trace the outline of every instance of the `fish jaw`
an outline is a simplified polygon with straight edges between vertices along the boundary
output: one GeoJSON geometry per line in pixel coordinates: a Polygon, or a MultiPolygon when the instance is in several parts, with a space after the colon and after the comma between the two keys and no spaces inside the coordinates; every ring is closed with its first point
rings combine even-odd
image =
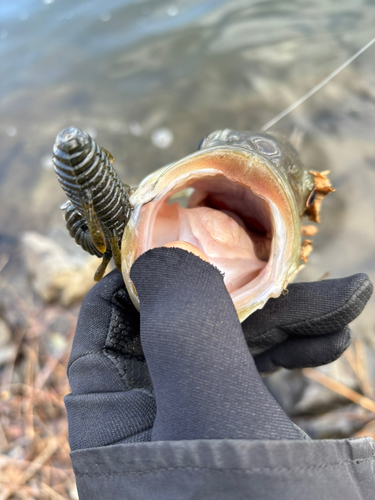
{"type": "Polygon", "coordinates": [[[301,245],[301,217],[292,188],[282,170],[278,170],[272,162],[258,154],[240,147],[224,146],[201,150],[148,176],[130,198],[133,209],[122,239],[122,271],[125,283],[132,301],[139,311],[139,300],[134,286],[130,278],[130,269],[137,257],[149,249],[159,245],[152,241],[153,224],[161,206],[165,205],[167,199],[186,187],[207,186],[208,191],[211,185],[216,197],[220,199],[222,186],[231,186],[240,192],[254,196],[266,207],[272,226],[272,240],[267,263],[250,282],[229,292],[241,322],[253,312],[263,306],[270,297],[278,297],[282,292],[298,268],[301,245]]]}

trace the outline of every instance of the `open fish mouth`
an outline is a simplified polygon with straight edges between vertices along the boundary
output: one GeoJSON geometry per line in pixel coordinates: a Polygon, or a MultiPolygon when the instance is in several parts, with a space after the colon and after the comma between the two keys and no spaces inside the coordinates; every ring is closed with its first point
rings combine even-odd
{"type": "Polygon", "coordinates": [[[217,267],[224,274],[224,281],[241,321],[265,303],[268,298],[279,296],[299,265],[301,238],[301,219],[296,200],[291,186],[273,163],[263,156],[241,147],[231,146],[218,146],[200,151],[147,177],[130,198],[133,209],[122,240],[122,270],[125,282],[134,304],[139,308],[139,301],[130,278],[130,269],[135,259],[148,250],[159,246],[176,246],[193,252],[217,267]],[[173,199],[188,192],[186,207],[181,206],[173,199]]]}

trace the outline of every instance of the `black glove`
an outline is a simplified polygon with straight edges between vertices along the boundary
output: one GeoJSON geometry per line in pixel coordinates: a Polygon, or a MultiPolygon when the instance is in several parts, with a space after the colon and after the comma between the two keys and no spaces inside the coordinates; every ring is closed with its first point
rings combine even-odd
{"type": "Polygon", "coordinates": [[[257,374],[243,334],[251,351],[260,353],[254,359],[262,372],[273,370],[278,366],[294,367],[314,366],[332,361],[341,355],[351,341],[347,324],[361,312],[372,291],[372,286],[366,275],[356,275],[345,279],[290,285],[288,294],[269,301],[263,309],[250,316],[241,326],[220,274],[215,268],[183,250],[159,248],[142,255],[132,267],[132,278],[141,300],[141,331],[143,351],[140,342],[139,315],[131,303],[123,284],[121,274],[115,271],[96,285],[86,298],[82,307],[68,370],[72,393],[66,399],[69,420],[71,448],[78,449],[127,442],[155,439],[239,438],[250,439],[298,439],[302,436],[270,395],[257,374]],[[151,378],[154,386],[158,410],[156,419],[156,407],[151,378]]]}
{"type": "Polygon", "coordinates": [[[259,371],[263,373],[269,373],[281,366],[288,369],[320,366],[334,361],[344,352],[351,342],[351,334],[348,324],[352,321],[361,313],[372,293],[373,287],[367,275],[363,274],[357,274],[345,278],[306,283],[289,284],[287,295],[282,295],[277,299],[270,299],[263,308],[245,320],[242,325],[247,343],[253,355],[259,371]]]}

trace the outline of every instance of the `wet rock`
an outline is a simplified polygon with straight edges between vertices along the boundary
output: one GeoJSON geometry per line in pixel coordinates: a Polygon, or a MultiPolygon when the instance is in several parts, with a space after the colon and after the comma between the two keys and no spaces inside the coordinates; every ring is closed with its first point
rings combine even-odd
{"type": "Polygon", "coordinates": [[[46,343],[49,351],[52,356],[57,358],[59,357],[66,351],[67,345],[66,335],[56,332],[52,332],[52,333],[47,335],[46,339],[46,343]]]}
{"type": "Polygon", "coordinates": [[[35,232],[25,232],[22,237],[22,248],[26,265],[30,278],[33,289],[44,302],[50,302],[57,301],[66,307],[82,300],[88,291],[94,284],[93,276],[100,261],[95,257],[89,256],[79,263],[74,259],[57,243],[53,240],[35,232]]]}
{"type": "Polygon", "coordinates": [[[153,131],[151,138],[154,145],[159,148],[161,149],[165,149],[169,147],[173,142],[174,138],[172,131],[168,128],[166,127],[162,127],[153,131]]]}

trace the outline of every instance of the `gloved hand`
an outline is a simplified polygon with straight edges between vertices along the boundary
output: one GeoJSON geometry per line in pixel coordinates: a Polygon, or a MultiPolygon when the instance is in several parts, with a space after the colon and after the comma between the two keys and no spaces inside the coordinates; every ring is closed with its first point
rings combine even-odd
{"type": "Polygon", "coordinates": [[[261,372],[272,371],[281,365],[287,368],[321,365],[337,359],[350,344],[350,331],[347,325],[361,312],[372,292],[372,286],[367,276],[361,274],[342,279],[290,285],[288,294],[269,301],[263,309],[253,314],[241,326],[220,274],[213,266],[180,249],[158,248],[144,254],[134,264],[131,275],[140,298],[141,316],[134,308],[125,289],[120,273],[114,271],[95,286],[89,293],[82,306],[68,369],[72,394],[66,397],[69,422],[70,442],[72,450],[127,442],[174,439],[300,439],[301,435],[269,393],[260,379],[250,352],[254,352],[255,364],[261,372]]]}

